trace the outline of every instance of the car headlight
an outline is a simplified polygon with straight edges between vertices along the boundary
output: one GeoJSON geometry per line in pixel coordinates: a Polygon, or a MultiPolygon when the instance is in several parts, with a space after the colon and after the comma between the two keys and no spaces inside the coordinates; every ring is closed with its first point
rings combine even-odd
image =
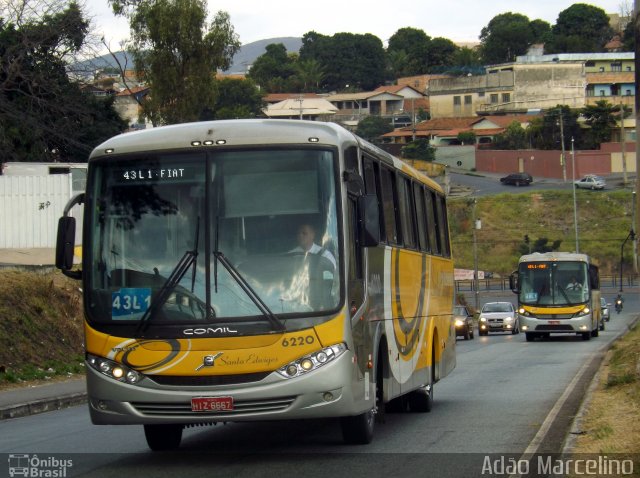
{"type": "Polygon", "coordinates": [[[506,322],[512,322],[514,320],[513,317],[507,317],[503,320],[506,322]]]}
{"type": "Polygon", "coordinates": [[[454,323],[456,327],[462,327],[465,323],[464,321],[460,319],[456,319],[454,323]]]}
{"type": "Polygon", "coordinates": [[[277,370],[280,375],[286,378],[294,378],[315,370],[328,363],[334,360],[345,352],[348,349],[344,343],[340,343],[322,349],[322,350],[304,356],[284,366],[277,370]]]}
{"type": "Polygon", "coordinates": [[[87,363],[94,369],[106,376],[117,381],[130,384],[136,384],[145,376],[138,372],[114,361],[89,354],[86,354],[87,363]]]}
{"type": "Polygon", "coordinates": [[[488,320],[484,317],[480,317],[479,320],[481,322],[485,322],[488,320]]]}

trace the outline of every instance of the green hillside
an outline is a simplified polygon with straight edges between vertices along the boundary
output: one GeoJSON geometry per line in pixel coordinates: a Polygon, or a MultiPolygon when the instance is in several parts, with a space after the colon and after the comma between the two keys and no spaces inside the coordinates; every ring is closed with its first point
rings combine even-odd
{"type": "MultiPolygon", "coordinates": [[[[573,195],[571,191],[541,191],[529,190],[524,193],[507,193],[477,198],[476,215],[481,221],[481,229],[477,231],[478,257],[478,269],[506,275],[516,268],[524,236],[528,235],[532,243],[541,238],[548,238],[548,245],[557,240],[562,241],[558,250],[565,251],[576,251],[573,205],[573,195]]],[[[602,274],[619,274],[621,244],[628,234],[632,224],[632,193],[628,191],[607,192],[578,190],[577,196],[579,251],[593,256],[598,263],[602,274]]],[[[450,198],[448,204],[454,261],[457,268],[473,269],[473,198],[450,198]]],[[[624,251],[627,268],[632,258],[632,243],[628,241],[624,251]]]]}

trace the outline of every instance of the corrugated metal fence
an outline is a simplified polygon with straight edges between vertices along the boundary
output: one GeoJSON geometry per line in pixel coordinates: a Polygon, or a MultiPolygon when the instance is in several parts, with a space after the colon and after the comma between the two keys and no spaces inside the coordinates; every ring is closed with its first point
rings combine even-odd
{"type": "Polygon", "coordinates": [[[63,210],[72,193],[72,180],[70,174],[55,174],[43,176],[0,176],[0,248],[8,248],[55,247],[58,218],[62,216],[63,210]]]}

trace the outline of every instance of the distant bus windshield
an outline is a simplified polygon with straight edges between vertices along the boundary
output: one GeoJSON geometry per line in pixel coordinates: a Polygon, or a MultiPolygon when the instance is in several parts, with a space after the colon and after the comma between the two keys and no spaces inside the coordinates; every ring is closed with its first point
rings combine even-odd
{"type": "Polygon", "coordinates": [[[581,304],[587,302],[590,296],[590,290],[588,278],[588,267],[586,263],[578,261],[566,261],[564,262],[522,262],[519,266],[519,276],[520,284],[519,303],[529,305],[544,305],[563,306],[581,304]]]}

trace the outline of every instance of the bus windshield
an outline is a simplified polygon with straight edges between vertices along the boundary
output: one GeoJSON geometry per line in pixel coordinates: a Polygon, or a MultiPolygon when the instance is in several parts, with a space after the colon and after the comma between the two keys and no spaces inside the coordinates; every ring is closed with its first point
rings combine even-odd
{"type": "Polygon", "coordinates": [[[151,154],[97,162],[92,165],[92,188],[88,195],[90,234],[89,295],[92,300],[88,307],[90,321],[131,324],[142,319],[149,324],[203,324],[257,319],[272,314],[279,317],[318,316],[338,308],[341,294],[339,242],[333,151],[318,149],[206,152],[151,154]],[[163,303],[153,304],[157,297],[163,303]]]}
{"type": "Polygon", "coordinates": [[[520,304],[535,305],[542,305],[565,306],[581,304],[589,301],[590,293],[587,264],[579,261],[567,261],[565,262],[524,262],[519,265],[520,292],[519,297],[520,304]]]}

